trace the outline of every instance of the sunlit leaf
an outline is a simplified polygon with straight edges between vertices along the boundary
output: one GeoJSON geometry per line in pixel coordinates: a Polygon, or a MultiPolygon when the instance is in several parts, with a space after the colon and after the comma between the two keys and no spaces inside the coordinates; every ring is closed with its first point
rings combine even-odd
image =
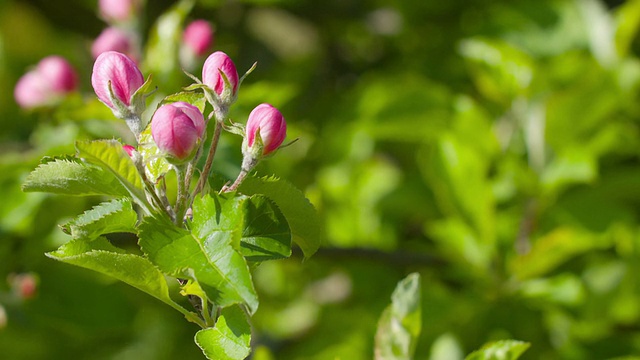
{"type": "Polygon", "coordinates": [[[76,146],[80,157],[111,172],[129,192],[130,194],[137,203],[149,210],[150,208],[143,188],[142,179],[133,161],[123,149],[122,144],[115,140],[98,140],[94,141],[77,141],[76,146]]]}
{"type": "Polygon", "coordinates": [[[127,253],[123,250],[115,247],[109,243],[106,239],[101,237],[90,243],[81,239],[73,240],[63,245],[55,251],[45,254],[50,258],[92,270],[115,278],[137,288],[162,301],[182,313],[189,319],[195,319],[196,315],[187,311],[171,299],[166,281],[161,272],[150,262],[146,258],[136,255],[127,253]]]}
{"type": "Polygon", "coordinates": [[[421,292],[420,275],[414,272],[399,282],[391,297],[392,301],[390,305],[385,309],[379,321],[375,339],[375,360],[408,360],[413,358],[417,342],[421,329],[421,292]]]}
{"type": "Polygon", "coordinates": [[[209,328],[198,331],[195,337],[196,342],[208,359],[215,360],[241,360],[246,358],[250,353],[251,349],[250,344],[251,334],[251,330],[245,314],[239,307],[233,306],[222,310],[221,314],[213,328],[209,328]]]}
{"type": "Polygon", "coordinates": [[[322,225],[315,209],[301,191],[297,189],[287,182],[276,178],[262,178],[248,177],[239,188],[239,192],[250,195],[255,194],[262,194],[266,196],[274,202],[282,212],[290,226],[294,241],[302,250],[306,258],[314,254],[320,246],[323,235],[322,225]]]}
{"type": "Polygon", "coordinates": [[[177,227],[166,218],[146,218],[140,226],[139,243],[142,249],[156,266],[167,275],[197,281],[209,299],[218,306],[224,307],[240,303],[246,304],[252,313],[257,309],[258,301],[246,261],[239,252],[234,249],[233,242],[239,243],[241,217],[226,216],[224,223],[216,223],[216,218],[207,214],[197,215],[207,206],[197,199],[194,203],[194,219],[191,224],[193,231],[177,227]]]}
{"type": "Polygon", "coordinates": [[[464,360],[516,360],[528,349],[530,345],[529,343],[515,340],[503,340],[484,345],[481,349],[474,352],[467,356],[464,360]]]}
{"type": "Polygon", "coordinates": [[[154,141],[151,132],[151,127],[147,126],[141,133],[140,136],[138,150],[142,156],[145,167],[146,176],[154,182],[171,170],[171,164],[167,161],[154,141]]]}
{"type": "Polygon", "coordinates": [[[206,104],[206,99],[202,91],[186,91],[174,94],[168,95],[162,100],[162,104],[177,102],[186,102],[195,106],[202,112],[204,113],[205,108],[206,104]]]}
{"type": "Polygon", "coordinates": [[[64,159],[58,159],[39,165],[27,178],[22,187],[23,191],[32,192],[47,192],[66,195],[101,195],[124,196],[128,195],[127,191],[113,174],[98,167],[84,163],[80,160],[64,159]]]}
{"type": "Polygon", "coordinates": [[[75,239],[81,238],[89,240],[93,240],[99,236],[105,234],[119,232],[129,232],[136,233],[135,225],[138,218],[137,213],[133,210],[131,202],[128,198],[106,202],[98,205],[80,215],[70,222],[62,226],[65,231],[70,234],[75,239]]]}

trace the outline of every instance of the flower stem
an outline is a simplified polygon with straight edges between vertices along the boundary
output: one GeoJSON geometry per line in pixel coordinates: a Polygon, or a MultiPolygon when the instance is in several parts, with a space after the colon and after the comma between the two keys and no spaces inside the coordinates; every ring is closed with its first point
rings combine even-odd
{"type": "Polygon", "coordinates": [[[177,179],[177,184],[178,190],[175,206],[175,217],[174,221],[177,226],[181,226],[183,221],[184,215],[186,211],[187,197],[189,196],[187,178],[186,174],[187,172],[185,166],[175,166],[176,175],[177,179]]]}
{"type": "Polygon", "coordinates": [[[240,172],[233,184],[230,186],[224,186],[221,191],[223,193],[232,192],[236,190],[241,184],[252,169],[258,164],[259,160],[258,158],[254,158],[250,156],[243,158],[242,168],[240,172]]]}
{"type": "Polygon", "coordinates": [[[193,196],[199,193],[203,190],[209,175],[214,157],[217,149],[220,136],[222,128],[223,119],[216,119],[216,125],[215,123],[214,133],[209,151],[207,157],[205,165],[201,174],[201,176],[194,191],[193,196]]]}

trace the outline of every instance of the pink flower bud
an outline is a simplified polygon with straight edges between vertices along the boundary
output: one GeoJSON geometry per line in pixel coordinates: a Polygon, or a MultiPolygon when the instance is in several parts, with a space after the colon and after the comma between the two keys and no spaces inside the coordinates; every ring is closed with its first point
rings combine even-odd
{"type": "Polygon", "coordinates": [[[203,68],[203,75],[202,79],[204,84],[215,91],[218,95],[222,94],[225,87],[225,83],[220,73],[221,70],[227,78],[232,88],[231,94],[235,95],[238,85],[238,75],[236,67],[230,58],[224,53],[224,52],[218,51],[210,55],[205,62],[203,68]]]}
{"type": "Polygon", "coordinates": [[[134,154],[134,153],[136,150],[133,146],[126,144],[122,146],[125,151],[129,156],[133,158],[134,154]]]}
{"type": "Polygon", "coordinates": [[[21,77],[15,87],[14,94],[17,103],[24,108],[34,108],[40,106],[52,104],[65,95],[76,90],[78,83],[78,78],[76,73],[72,66],[63,58],[59,56],[50,56],[41,60],[34,70],[30,71],[21,77]]]}
{"type": "Polygon", "coordinates": [[[177,102],[160,106],[152,117],[151,128],[152,136],[159,149],[164,153],[178,160],[187,160],[193,153],[204,133],[205,129],[204,117],[198,108],[186,102],[177,102]]]}
{"type": "Polygon", "coordinates": [[[119,52],[125,54],[134,60],[138,57],[135,54],[135,48],[132,35],[118,28],[110,27],[102,31],[102,32],[95,40],[92,45],[91,50],[94,59],[104,52],[111,51],[119,52]]]}
{"type": "Polygon", "coordinates": [[[130,20],[138,12],[140,5],[138,0],[99,0],[99,12],[102,17],[103,18],[108,21],[122,22],[130,20]]]}
{"type": "Polygon", "coordinates": [[[21,274],[13,274],[9,276],[9,281],[12,286],[14,294],[21,299],[29,299],[33,298],[36,294],[37,288],[37,279],[33,274],[29,273],[25,273],[21,274]]]}
{"type": "Polygon", "coordinates": [[[204,56],[213,43],[213,29],[209,22],[202,20],[195,20],[186,27],[183,34],[183,40],[187,47],[197,56],[204,56]]]}
{"type": "Polygon", "coordinates": [[[253,148],[256,141],[256,133],[259,133],[263,146],[262,155],[267,155],[277,149],[282,143],[286,136],[286,123],[284,118],[278,109],[269,104],[263,103],[252,110],[248,118],[246,129],[246,137],[247,145],[249,149],[253,148]]]}
{"type": "Polygon", "coordinates": [[[142,74],[135,63],[125,55],[121,53],[113,51],[108,51],[99,55],[94,64],[91,81],[95,92],[99,99],[113,110],[119,110],[112,100],[116,100],[127,106],[131,105],[131,100],[132,96],[144,83],[144,79],[142,74]],[[109,81],[115,98],[112,99],[109,89],[109,81]]]}

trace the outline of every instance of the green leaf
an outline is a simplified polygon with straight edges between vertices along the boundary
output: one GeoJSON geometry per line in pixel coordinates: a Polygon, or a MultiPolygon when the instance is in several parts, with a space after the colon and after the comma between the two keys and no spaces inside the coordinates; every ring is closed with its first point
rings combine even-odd
{"type": "Polygon", "coordinates": [[[395,360],[412,359],[415,350],[416,342],[421,330],[421,294],[420,275],[417,273],[412,273],[404,279],[399,282],[391,297],[392,301],[390,305],[385,309],[379,321],[375,339],[375,360],[395,360]]]}
{"type": "Polygon", "coordinates": [[[130,199],[120,199],[102,203],[85,212],[61,227],[75,239],[82,238],[86,240],[93,240],[104,234],[119,232],[129,232],[136,233],[135,225],[137,221],[137,214],[133,209],[130,199]]]}
{"type": "Polygon", "coordinates": [[[134,163],[128,155],[122,148],[122,144],[115,140],[99,140],[95,141],[79,141],[75,143],[80,156],[100,167],[111,172],[129,192],[133,199],[149,212],[150,206],[147,200],[143,186],[142,179],[134,163]]]}
{"type": "Polygon", "coordinates": [[[293,241],[300,246],[306,258],[312,256],[318,249],[321,243],[323,235],[323,228],[316,210],[302,192],[287,182],[274,177],[264,178],[248,177],[239,188],[239,192],[249,195],[258,194],[262,194],[274,201],[285,217],[290,226],[293,237],[293,241]]]}
{"type": "Polygon", "coordinates": [[[80,160],[66,159],[58,159],[40,165],[33,171],[29,174],[22,187],[23,191],[30,192],[47,192],[66,195],[100,195],[123,196],[129,195],[127,191],[118,180],[110,173],[98,167],[84,163],[80,160]]]}
{"type": "Polygon", "coordinates": [[[259,195],[255,195],[250,197],[238,197],[233,199],[232,203],[242,210],[243,224],[242,235],[240,245],[240,251],[243,256],[252,261],[261,261],[286,258],[291,255],[291,239],[292,237],[287,220],[279,209],[269,198],[259,195]]]}
{"type": "Polygon", "coordinates": [[[171,306],[182,313],[191,321],[198,322],[197,315],[186,310],[176,303],[170,298],[167,284],[164,275],[146,258],[137,255],[126,253],[124,250],[114,247],[105,238],[101,237],[90,243],[81,239],[75,239],[63,245],[55,251],[45,254],[50,258],[98,272],[115,278],[141,290],[171,306]]]}
{"type": "Polygon", "coordinates": [[[481,349],[474,352],[467,356],[464,360],[513,360],[517,359],[528,349],[530,345],[529,343],[515,340],[503,340],[486,344],[481,349]]]}
{"type": "Polygon", "coordinates": [[[176,102],[186,102],[196,106],[203,114],[205,109],[206,103],[206,99],[203,92],[197,91],[186,91],[166,96],[162,101],[161,104],[164,104],[176,102]]]}
{"type": "Polygon", "coordinates": [[[208,359],[215,360],[238,360],[245,359],[250,353],[251,349],[250,345],[251,329],[245,314],[239,307],[235,306],[229,308],[223,309],[214,327],[201,330],[196,333],[195,341],[208,359]]]}
{"type": "Polygon", "coordinates": [[[151,132],[151,127],[147,126],[141,133],[140,135],[138,151],[142,154],[144,164],[147,178],[154,182],[158,179],[163,176],[171,170],[171,165],[162,154],[152,137],[151,132]]]}
{"type": "Polygon", "coordinates": [[[224,219],[230,223],[219,223],[215,217],[209,218],[204,215],[195,215],[203,212],[201,208],[209,205],[196,198],[193,205],[194,217],[192,224],[193,232],[177,227],[166,218],[147,218],[139,227],[140,246],[152,262],[168,275],[197,281],[208,297],[217,306],[224,307],[240,303],[247,304],[252,314],[257,309],[258,301],[247,263],[240,253],[234,249],[233,242],[239,243],[239,233],[235,222],[241,220],[230,217],[224,219]]]}

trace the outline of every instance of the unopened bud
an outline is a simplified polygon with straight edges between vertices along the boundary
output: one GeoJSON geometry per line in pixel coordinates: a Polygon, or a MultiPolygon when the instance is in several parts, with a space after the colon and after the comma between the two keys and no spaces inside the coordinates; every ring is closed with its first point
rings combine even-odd
{"type": "Polygon", "coordinates": [[[204,56],[212,45],[213,44],[214,36],[213,28],[209,22],[204,20],[195,20],[186,27],[183,34],[183,43],[197,56],[204,56]]]}
{"type": "Polygon", "coordinates": [[[129,156],[133,158],[134,154],[136,151],[136,150],[133,146],[129,145],[124,145],[122,146],[125,151],[129,156]]]}
{"type": "Polygon", "coordinates": [[[134,61],[121,53],[113,51],[108,51],[99,55],[94,64],[91,81],[95,92],[98,98],[111,109],[115,116],[125,120],[132,132],[138,137],[142,130],[141,115],[145,108],[145,99],[147,94],[136,93],[145,84],[143,76],[134,61]]]}
{"type": "Polygon", "coordinates": [[[223,52],[217,51],[210,55],[204,63],[202,81],[206,85],[217,94],[225,105],[231,104],[235,99],[239,81],[239,79],[236,67],[232,60],[223,52]],[[224,77],[226,77],[226,83],[224,77]]]}
{"type": "Polygon", "coordinates": [[[30,273],[23,273],[21,274],[10,275],[9,280],[11,284],[14,294],[19,298],[24,300],[33,298],[36,294],[37,290],[37,281],[36,276],[30,273]]]}
{"type": "Polygon", "coordinates": [[[102,32],[94,41],[91,48],[91,52],[94,59],[95,59],[101,54],[108,51],[114,51],[125,54],[135,61],[137,59],[136,48],[134,39],[134,35],[127,32],[119,28],[113,27],[109,27],[102,31],[102,32]]]}
{"type": "Polygon", "coordinates": [[[99,12],[102,18],[110,22],[125,22],[129,21],[137,15],[140,7],[140,0],[99,0],[99,12]]]}
{"type": "Polygon", "coordinates": [[[185,102],[176,102],[161,106],[155,113],[152,118],[151,125],[151,130],[152,136],[157,146],[167,157],[167,159],[175,163],[181,163],[190,159],[194,154],[201,140],[205,130],[205,123],[203,115],[197,107],[185,102]]]}
{"type": "Polygon", "coordinates": [[[35,68],[22,76],[16,85],[14,92],[14,96],[17,103],[22,107],[27,109],[54,104],[67,94],[76,90],[78,83],[78,78],[76,73],[72,66],[63,58],[59,56],[50,56],[41,60],[35,68]]]}
{"type": "Polygon", "coordinates": [[[263,103],[253,109],[248,118],[246,128],[245,148],[242,153],[256,153],[260,156],[264,156],[269,154],[276,150],[282,143],[286,136],[286,122],[283,116],[278,109],[267,103],[263,103]],[[255,150],[259,147],[259,151],[255,150]]]}

